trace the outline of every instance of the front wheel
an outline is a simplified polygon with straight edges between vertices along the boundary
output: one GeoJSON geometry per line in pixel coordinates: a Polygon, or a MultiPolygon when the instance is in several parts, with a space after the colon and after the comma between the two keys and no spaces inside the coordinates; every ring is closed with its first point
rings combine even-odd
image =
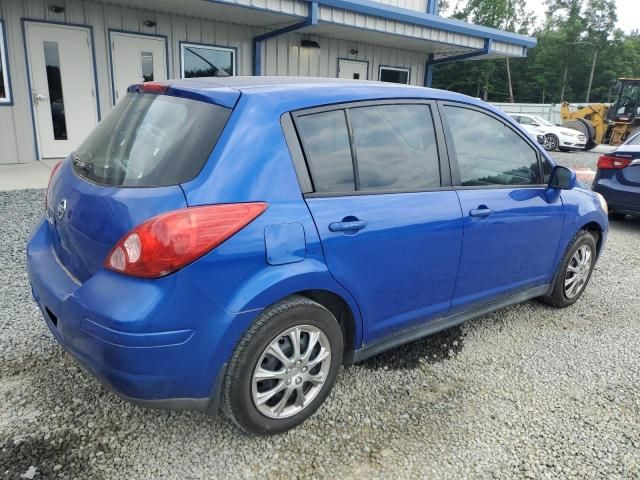
{"type": "Polygon", "coordinates": [[[544,149],[548,151],[554,151],[559,145],[559,141],[558,137],[552,134],[546,134],[545,137],[544,149]]]}
{"type": "Polygon", "coordinates": [[[335,317],[321,305],[305,297],[292,296],[267,309],[247,331],[237,346],[229,363],[224,383],[224,410],[231,420],[244,431],[260,435],[284,432],[300,424],[315,412],[327,396],[332,388],[342,361],[343,349],[343,339],[341,329],[335,317]]]}
{"type": "Polygon", "coordinates": [[[545,303],[556,308],[563,308],[572,305],[580,298],[590,279],[595,263],[597,254],[595,237],[589,232],[581,230],[575,237],[567,249],[561,263],[550,292],[540,299],[545,303]]]}

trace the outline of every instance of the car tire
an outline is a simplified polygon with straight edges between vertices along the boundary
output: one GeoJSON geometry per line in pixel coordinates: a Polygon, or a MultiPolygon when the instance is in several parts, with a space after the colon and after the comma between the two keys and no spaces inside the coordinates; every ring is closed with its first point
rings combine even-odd
{"type": "Polygon", "coordinates": [[[613,221],[621,221],[625,220],[626,216],[626,214],[617,212],[609,212],[609,219],[613,221]]]}
{"type": "Polygon", "coordinates": [[[548,294],[540,298],[541,301],[556,308],[564,308],[574,304],[581,296],[591,277],[597,256],[597,248],[594,236],[589,231],[581,230],[576,235],[566,250],[558,270],[555,275],[553,284],[548,294]],[[584,258],[588,255],[587,261],[584,258]]]}
{"type": "Polygon", "coordinates": [[[559,140],[557,136],[552,134],[546,134],[545,137],[544,149],[548,151],[554,151],[559,145],[559,140]]]}
{"type": "Polygon", "coordinates": [[[321,305],[305,297],[295,295],[287,298],[264,311],[245,333],[235,349],[227,368],[223,389],[223,409],[228,417],[241,429],[248,433],[259,435],[269,435],[283,432],[297,426],[313,414],[323,402],[333,387],[343,356],[343,338],[341,328],[333,314],[321,305]],[[328,352],[328,357],[317,361],[328,352]]]}

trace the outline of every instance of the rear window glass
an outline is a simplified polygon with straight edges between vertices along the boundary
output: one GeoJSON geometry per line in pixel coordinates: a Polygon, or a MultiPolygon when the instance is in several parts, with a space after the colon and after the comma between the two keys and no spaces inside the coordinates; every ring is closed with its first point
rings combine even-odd
{"type": "Polygon", "coordinates": [[[231,111],[227,108],[193,100],[164,95],[131,93],[120,101],[104,120],[95,128],[74,154],[74,170],[80,175],[98,184],[114,186],[141,187],[176,185],[194,179],[210,155],[226,123],[231,111]]]}

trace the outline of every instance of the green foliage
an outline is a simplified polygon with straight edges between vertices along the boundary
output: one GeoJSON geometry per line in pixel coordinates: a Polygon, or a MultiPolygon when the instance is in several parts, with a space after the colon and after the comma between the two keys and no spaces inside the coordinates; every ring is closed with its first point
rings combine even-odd
{"type": "MultiPolygon", "coordinates": [[[[606,102],[611,100],[612,87],[618,77],[640,77],[640,31],[627,34],[614,27],[617,20],[615,0],[546,0],[547,11],[540,27],[534,27],[536,20],[532,13],[527,11],[525,0],[459,0],[452,17],[478,24],[533,36],[538,39],[538,47],[529,50],[527,58],[509,60],[515,102],[560,103],[563,93],[566,100],[580,102],[585,100],[593,58],[597,51],[593,83],[590,96],[591,102],[606,102]],[[567,73],[565,82],[564,77],[565,67],[567,73]]],[[[507,63],[504,59],[458,62],[436,66],[434,72],[434,86],[460,92],[494,101],[508,101],[507,63]]]]}

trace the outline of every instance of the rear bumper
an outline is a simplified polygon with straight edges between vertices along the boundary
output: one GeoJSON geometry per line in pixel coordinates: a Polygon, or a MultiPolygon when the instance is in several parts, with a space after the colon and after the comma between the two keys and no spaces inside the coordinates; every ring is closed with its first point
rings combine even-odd
{"type": "Polygon", "coordinates": [[[51,247],[48,230],[43,222],[36,228],[29,242],[27,253],[28,272],[34,298],[40,308],[49,328],[60,344],[88,370],[110,389],[128,400],[145,407],[213,411],[217,409],[218,393],[227,361],[236,343],[224,337],[229,325],[242,314],[230,314],[216,304],[185,275],[179,273],[157,280],[140,280],[102,269],[82,285],[61,265],[51,247]]]}
{"type": "Polygon", "coordinates": [[[593,186],[593,190],[603,195],[608,203],[610,212],[625,213],[633,215],[640,215],[640,188],[629,186],[625,186],[607,179],[596,177],[593,186]]]}

